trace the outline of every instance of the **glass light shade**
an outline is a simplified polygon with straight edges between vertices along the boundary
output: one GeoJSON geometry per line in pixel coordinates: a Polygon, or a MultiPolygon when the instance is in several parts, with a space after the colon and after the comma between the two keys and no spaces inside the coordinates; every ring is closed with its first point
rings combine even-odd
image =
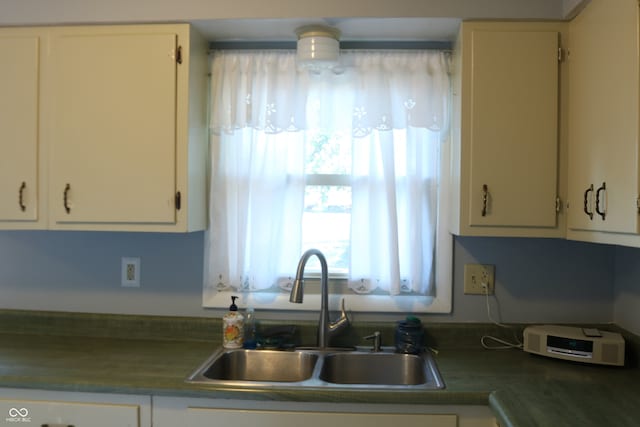
{"type": "Polygon", "coordinates": [[[307,68],[331,68],[339,64],[339,52],[340,48],[338,39],[340,34],[338,30],[332,28],[319,26],[304,26],[295,31],[298,35],[297,48],[297,62],[299,66],[307,68]]]}

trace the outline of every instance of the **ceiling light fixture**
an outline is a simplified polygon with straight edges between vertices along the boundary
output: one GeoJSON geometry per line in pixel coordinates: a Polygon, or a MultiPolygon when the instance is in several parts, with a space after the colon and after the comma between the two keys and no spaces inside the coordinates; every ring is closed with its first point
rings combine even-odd
{"type": "Polygon", "coordinates": [[[300,67],[315,69],[331,69],[339,64],[339,45],[340,31],[335,28],[319,25],[309,25],[297,28],[295,31],[298,37],[297,46],[297,62],[300,67]]]}

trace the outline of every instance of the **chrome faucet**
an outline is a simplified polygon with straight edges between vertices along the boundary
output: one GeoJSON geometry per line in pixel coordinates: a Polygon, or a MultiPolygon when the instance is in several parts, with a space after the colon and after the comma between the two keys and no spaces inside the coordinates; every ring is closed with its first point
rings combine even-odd
{"type": "Polygon", "coordinates": [[[341,316],[334,322],[329,322],[328,293],[328,269],[326,259],[322,253],[316,249],[309,249],[302,255],[297,268],[296,277],[290,295],[290,302],[297,303],[302,303],[304,294],[304,272],[306,264],[310,257],[314,255],[319,259],[321,267],[321,300],[320,315],[318,327],[317,346],[322,349],[327,348],[330,335],[340,330],[349,325],[349,320],[346,314],[344,306],[344,299],[342,299],[341,308],[341,316]]]}

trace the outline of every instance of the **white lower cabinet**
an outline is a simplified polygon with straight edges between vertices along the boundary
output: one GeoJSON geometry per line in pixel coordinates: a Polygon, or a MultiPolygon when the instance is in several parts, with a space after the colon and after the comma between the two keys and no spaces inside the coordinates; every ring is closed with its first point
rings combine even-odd
{"type": "Polygon", "coordinates": [[[153,408],[154,427],[212,427],[234,425],[244,426],[253,425],[264,427],[367,427],[381,425],[412,425],[430,427],[496,427],[496,422],[487,406],[414,405],[369,404],[363,403],[354,404],[247,401],[158,397],[154,397],[153,408]]]}
{"type": "Polygon", "coordinates": [[[283,427],[366,427],[382,425],[412,425],[426,427],[496,427],[497,423],[488,406],[476,405],[419,405],[352,403],[325,403],[189,398],[70,392],[0,388],[0,425],[20,425],[60,427],[221,427],[233,425],[238,426],[283,427]]]}
{"type": "Polygon", "coordinates": [[[426,425],[436,427],[457,427],[457,416],[452,414],[391,414],[357,413],[341,413],[278,411],[266,411],[246,410],[242,411],[226,409],[196,408],[188,408],[188,426],[200,427],[232,425],[236,423],[243,425],[258,425],[266,427],[298,427],[304,425],[308,427],[369,427],[373,425],[392,425],[392,423],[399,423],[403,425],[426,425]]]}
{"type": "Polygon", "coordinates": [[[140,396],[92,393],[60,392],[38,390],[0,389],[0,425],[21,425],[59,427],[151,427],[151,398],[147,396],[140,396]]]}

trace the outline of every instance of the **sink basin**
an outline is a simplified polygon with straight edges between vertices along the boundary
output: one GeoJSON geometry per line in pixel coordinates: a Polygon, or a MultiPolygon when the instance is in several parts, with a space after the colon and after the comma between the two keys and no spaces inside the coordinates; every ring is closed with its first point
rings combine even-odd
{"type": "Polygon", "coordinates": [[[230,381],[275,382],[299,382],[311,378],[319,355],[309,352],[291,352],[267,350],[228,350],[217,353],[202,373],[202,377],[214,380],[230,381]]]}
{"type": "Polygon", "coordinates": [[[386,353],[342,353],[340,354],[330,354],[325,357],[319,379],[330,383],[347,384],[372,384],[395,385],[414,385],[427,383],[429,376],[425,367],[425,360],[418,355],[386,353]]]}
{"type": "Polygon", "coordinates": [[[389,352],[345,351],[337,351],[333,349],[315,349],[287,351],[263,350],[226,349],[220,348],[209,359],[188,378],[187,382],[203,384],[245,387],[294,387],[382,389],[416,389],[423,390],[444,388],[444,384],[433,359],[429,353],[418,355],[398,354],[389,352]]]}

